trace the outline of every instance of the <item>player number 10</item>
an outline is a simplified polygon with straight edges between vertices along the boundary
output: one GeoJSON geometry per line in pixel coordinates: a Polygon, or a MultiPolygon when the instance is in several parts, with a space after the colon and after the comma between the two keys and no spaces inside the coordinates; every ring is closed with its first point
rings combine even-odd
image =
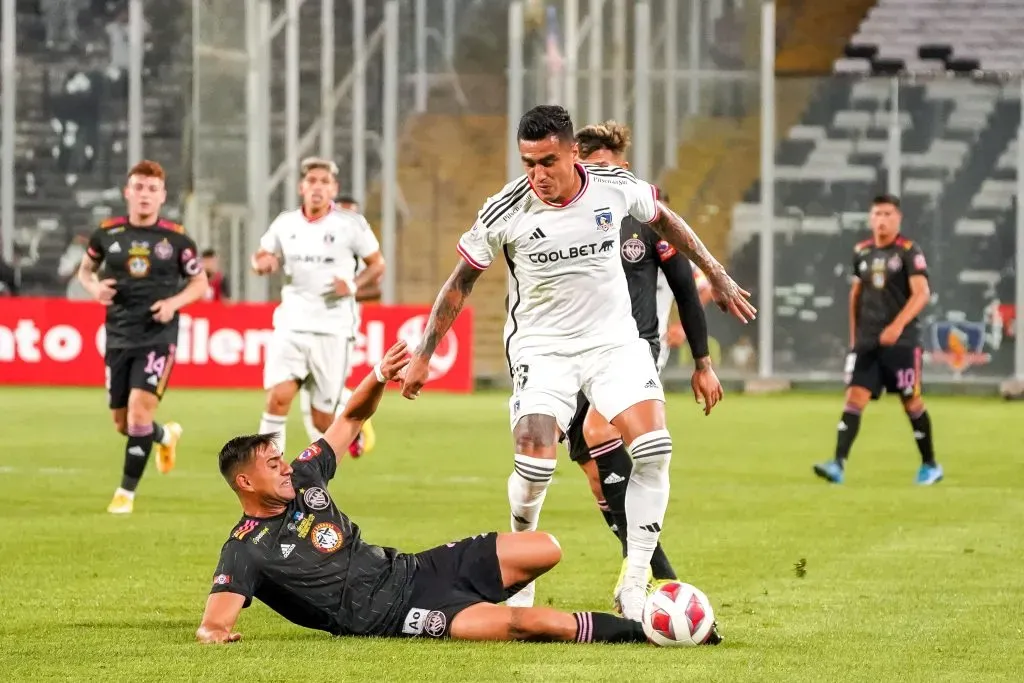
{"type": "Polygon", "coordinates": [[[914,368],[905,368],[897,372],[897,387],[902,390],[910,388],[915,385],[916,373],[914,368]]]}

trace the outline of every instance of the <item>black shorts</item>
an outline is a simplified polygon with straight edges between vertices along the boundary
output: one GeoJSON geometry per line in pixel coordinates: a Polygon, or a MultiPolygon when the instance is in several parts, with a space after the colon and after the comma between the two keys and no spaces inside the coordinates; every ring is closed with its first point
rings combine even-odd
{"type": "Polygon", "coordinates": [[[436,638],[449,637],[452,622],[457,614],[468,607],[481,603],[497,604],[503,602],[515,592],[504,589],[496,547],[497,532],[489,532],[416,553],[417,567],[412,582],[412,592],[398,635],[410,637],[421,636],[436,638]]]}
{"type": "Polygon", "coordinates": [[[847,385],[861,387],[870,391],[874,400],[880,398],[884,389],[888,393],[897,394],[904,399],[912,398],[921,394],[921,367],[922,351],[921,347],[901,346],[879,347],[870,350],[852,353],[848,356],[845,370],[847,379],[847,385]]]}
{"type": "Polygon", "coordinates": [[[108,391],[108,402],[111,409],[127,408],[129,395],[132,389],[140,389],[153,394],[160,400],[167,387],[174,363],[175,344],[157,344],[132,348],[107,348],[105,355],[106,386],[108,391]]]}
{"type": "MultiPolygon", "coordinates": [[[[589,449],[583,435],[583,425],[590,408],[590,402],[581,390],[577,396],[577,407],[564,438],[567,442],[570,458],[574,462],[583,465],[591,460],[589,449]]],[[[660,342],[656,340],[648,340],[650,345],[653,358],[656,364],[660,355],[660,342]]]]}

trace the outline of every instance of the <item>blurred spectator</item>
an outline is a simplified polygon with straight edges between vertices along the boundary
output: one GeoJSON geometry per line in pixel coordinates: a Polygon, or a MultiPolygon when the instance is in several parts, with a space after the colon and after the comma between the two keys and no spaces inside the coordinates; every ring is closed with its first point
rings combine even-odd
{"type": "Polygon", "coordinates": [[[47,48],[64,47],[75,44],[79,42],[79,13],[89,0],[40,0],[40,7],[45,27],[47,48]]]}
{"type": "Polygon", "coordinates": [[[211,248],[207,248],[202,252],[203,264],[205,270],[208,278],[209,284],[203,300],[217,302],[229,302],[231,294],[229,284],[220,268],[219,259],[215,250],[211,248]]]}
{"type": "Polygon", "coordinates": [[[61,92],[52,99],[53,118],[51,124],[54,130],[60,137],[52,152],[59,168],[65,175],[68,186],[76,185],[78,174],[91,172],[95,161],[101,118],[102,78],[98,72],[73,71],[68,74],[61,92]]]}
{"type": "Polygon", "coordinates": [[[92,298],[77,279],[77,271],[86,252],[89,234],[84,232],[74,235],[61,257],[58,266],[58,275],[66,285],[66,297],[71,300],[88,300],[92,298]]]}
{"type": "Polygon", "coordinates": [[[749,337],[743,335],[730,351],[729,355],[731,363],[735,368],[743,370],[752,371],[755,369],[756,351],[749,337]]]}
{"type": "Polygon", "coordinates": [[[17,273],[7,262],[0,258],[0,296],[17,296],[19,288],[19,278],[17,273]]]}

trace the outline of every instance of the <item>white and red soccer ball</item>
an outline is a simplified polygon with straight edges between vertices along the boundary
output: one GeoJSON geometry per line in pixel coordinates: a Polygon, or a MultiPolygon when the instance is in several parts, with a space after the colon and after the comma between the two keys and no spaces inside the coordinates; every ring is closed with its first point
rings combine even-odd
{"type": "Polygon", "coordinates": [[[713,609],[709,600],[704,593],[692,585],[676,581],[669,581],[658,586],[647,598],[642,617],[642,626],[649,640],[658,646],[694,646],[702,644],[707,641],[712,632],[715,621],[713,609]]]}

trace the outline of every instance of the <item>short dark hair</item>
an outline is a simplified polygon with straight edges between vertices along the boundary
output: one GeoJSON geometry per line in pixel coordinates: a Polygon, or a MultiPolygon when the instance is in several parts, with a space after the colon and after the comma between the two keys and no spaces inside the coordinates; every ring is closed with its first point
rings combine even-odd
{"type": "Polygon", "coordinates": [[[216,257],[217,253],[215,249],[211,247],[208,247],[203,250],[201,254],[201,258],[207,258],[216,257]]]}
{"type": "Polygon", "coordinates": [[[540,105],[531,109],[522,116],[519,123],[517,133],[517,139],[528,141],[539,141],[554,135],[564,142],[573,140],[573,124],[567,109],[557,105],[540,105]]]}
{"type": "Polygon", "coordinates": [[[234,479],[239,469],[250,463],[258,451],[272,446],[276,437],[274,433],[237,436],[231,439],[221,449],[218,460],[220,472],[232,489],[236,489],[234,479]]]}
{"type": "Polygon", "coordinates": [[[669,204],[669,195],[662,187],[656,187],[658,198],[661,202],[665,204],[669,204]]]}
{"type": "Polygon", "coordinates": [[[901,205],[899,197],[893,194],[888,193],[884,193],[875,196],[872,201],[872,206],[883,204],[890,204],[899,210],[901,205]]]}
{"type": "Polygon", "coordinates": [[[353,204],[359,207],[359,203],[352,195],[341,195],[336,201],[337,203],[342,204],[353,204]]]}

